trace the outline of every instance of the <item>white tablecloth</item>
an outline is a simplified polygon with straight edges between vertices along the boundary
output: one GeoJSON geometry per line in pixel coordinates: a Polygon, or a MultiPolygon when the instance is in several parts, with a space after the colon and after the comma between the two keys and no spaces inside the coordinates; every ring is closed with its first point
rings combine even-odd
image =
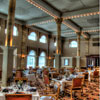
{"type": "MultiPolygon", "coordinates": [[[[32,100],[40,100],[40,97],[38,92],[34,93],[32,95],[32,100]]],[[[4,93],[0,93],[0,100],[7,100],[5,98],[5,94],[4,93]]]]}
{"type": "MultiPolygon", "coordinates": [[[[72,80],[70,81],[66,80],[66,78],[65,76],[62,80],[52,79],[53,81],[58,82],[61,84],[60,91],[64,91],[66,83],[68,85],[72,85],[72,80]]],[[[83,77],[82,74],[82,73],[77,74],[79,75],[72,75],[72,73],[69,77],[75,78],[78,77],[83,77]]]]}

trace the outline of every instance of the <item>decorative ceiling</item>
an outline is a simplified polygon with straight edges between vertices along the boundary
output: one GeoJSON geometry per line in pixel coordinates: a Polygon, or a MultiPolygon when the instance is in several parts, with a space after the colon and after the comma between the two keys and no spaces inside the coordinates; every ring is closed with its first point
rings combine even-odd
{"type": "MultiPolygon", "coordinates": [[[[19,24],[29,25],[27,26],[33,28],[38,29],[40,29],[38,30],[48,34],[52,34],[56,35],[57,33],[57,26],[55,20],[55,18],[63,18],[63,22],[61,26],[61,33],[62,37],[70,38],[72,37],[76,37],[76,32],[83,32],[86,37],[90,36],[99,35],[99,30],[100,32],[99,25],[99,13],[100,15],[99,8],[99,0],[16,0],[16,6],[15,17],[17,21],[21,23],[19,24]]],[[[0,15],[1,19],[4,15],[4,18],[7,18],[8,10],[9,0],[0,0],[0,15]]]]}

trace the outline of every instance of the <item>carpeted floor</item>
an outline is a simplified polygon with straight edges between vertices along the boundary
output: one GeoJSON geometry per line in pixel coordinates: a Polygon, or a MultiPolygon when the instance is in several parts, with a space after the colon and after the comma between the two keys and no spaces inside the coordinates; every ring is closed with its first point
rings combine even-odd
{"type": "MultiPolygon", "coordinates": [[[[75,93],[74,97],[73,95],[73,100],[100,100],[100,93],[99,88],[100,90],[99,85],[99,83],[97,82],[91,82],[91,84],[90,82],[88,86],[84,86],[83,93],[81,97],[81,93],[75,93]]],[[[71,100],[69,95],[65,94],[64,95],[59,97],[59,100],[71,100]]]]}

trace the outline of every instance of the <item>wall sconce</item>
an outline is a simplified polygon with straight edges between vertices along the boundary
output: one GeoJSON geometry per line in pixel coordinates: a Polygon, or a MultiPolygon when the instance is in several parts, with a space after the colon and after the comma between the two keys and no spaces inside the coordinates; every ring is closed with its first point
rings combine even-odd
{"type": "Polygon", "coordinates": [[[27,56],[24,54],[22,54],[21,57],[24,58],[27,56]]]}

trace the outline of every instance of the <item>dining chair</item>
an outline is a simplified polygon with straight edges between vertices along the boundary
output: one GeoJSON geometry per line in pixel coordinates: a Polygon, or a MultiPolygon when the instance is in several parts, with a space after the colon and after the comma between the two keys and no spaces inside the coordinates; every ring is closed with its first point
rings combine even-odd
{"type": "Polygon", "coordinates": [[[99,77],[99,71],[95,70],[93,73],[93,81],[98,81],[99,77]]]}
{"type": "Polygon", "coordinates": [[[83,78],[74,78],[72,81],[72,85],[68,88],[65,89],[65,92],[70,94],[71,96],[71,100],[72,100],[73,96],[72,98],[73,92],[76,93],[76,91],[81,91],[82,94],[83,90],[82,86],[83,88],[82,84],[83,78]]]}
{"type": "Polygon", "coordinates": [[[22,71],[21,70],[17,70],[15,76],[17,78],[23,77],[22,76],[22,71]]]}
{"type": "Polygon", "coordinates": [[[40,100],[58,100],[60,91],[60,83],[56,82],[54,85],[54,88],[51,90],[49,91],[48,89],[47,93],[46,93],[42,95],[39,96],[41,96],[40,100]]]}
{"type": "Polygon", "coordinates": [[[6,100],[32,100],[32,94],[5,94],[5,96],[6,100]]]}
{"type": "Polygon", "coordinates": [[[84,80],[83,85],[87,86],[88,87],[89,78],[89,74],[90,73],[87,72],[83,73],[84,77],[84,80]]]}

